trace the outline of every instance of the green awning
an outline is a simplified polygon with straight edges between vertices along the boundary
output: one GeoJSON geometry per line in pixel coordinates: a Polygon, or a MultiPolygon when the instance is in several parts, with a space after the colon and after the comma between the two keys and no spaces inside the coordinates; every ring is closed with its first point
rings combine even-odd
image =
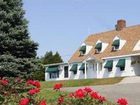
{"type": "Polygon", "coordinates": [[[113,66],[113,60],[108,60],[110,61],[107,61],[104,67],[105,68],[110,68],[110,70],[113,66]]]}
{"type": "Polygon", "coordinates": [[[117,63],[116,67],[125,67],[125,59],[119,59],[118,63],[117,63]]]}
{"type": "Polygon", "coordinates": [[[82,63],[81,67],[78,69],[82,71],[85,70],[85,65],[86,64],[82,63]]]}
{"type": "Polygon", "coordinates": [[[116,40],[114,40],[112,44],[112,46],[119,46],[120,44],[120,40],[118,39],[116,40]]]}
{"type": "Polygon", "coordinates": [[[46,72],[50,73],[54,73],[59,72],[58,66],[49,66],[46,71],[46,72]]]}
{"type": "Polygon", "coordinates": [[[81,46],[80,51],[85,52],[86,52],[86,46],[81,46]]]}
{"type": "Polygon", "coordinates": [[[70,70],[71,71],[76,72],[77,70],[77,68],[78,64],[73,64],[70,70]]]}
{"type": "Polygon", "coordinates": [[[101,49],[102,47],[102,43],[97,43],[95,47],[95,49],[101,49]]]}

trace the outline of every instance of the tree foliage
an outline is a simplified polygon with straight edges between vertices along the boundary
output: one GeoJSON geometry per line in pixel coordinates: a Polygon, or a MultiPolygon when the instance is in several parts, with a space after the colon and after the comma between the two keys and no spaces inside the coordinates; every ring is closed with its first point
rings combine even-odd
{"type": "Polygon", "coordinates": [[[0,74],[6,76],[14,76],[30,74],[30,72],[37,69],[37,66],[36,68],[37,61],[35,60],[36,56],[36,52],[38,45],[38,44],[31,40],[28,30],[28,23],[24,16],[25,12],[22,7],[23,3],[22,4],[22,0],[0,0],[0,74]]]}
{"type": "Polygon", "coordinates": [[[42,63],[44,64],[48,64],[59,63],[63,62],[63,61],[59,53],[57,51],[54,55],[52,51],[48,51],[50,52],[46,52],[45,56],[42,58],[42,63]]]}

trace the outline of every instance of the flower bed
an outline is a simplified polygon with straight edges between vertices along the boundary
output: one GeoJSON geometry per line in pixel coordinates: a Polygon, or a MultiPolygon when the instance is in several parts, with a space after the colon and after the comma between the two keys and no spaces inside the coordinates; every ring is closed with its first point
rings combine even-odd
{"type": "Polygon", "coordinates": [[[46,102],[46,100],[42,99],[37,97],[40,92],[41,88],[40,82],[35,80],[28,80],[26,81],[22,79],[18,78],[1,78],[0,83],[0,104],[3,105],[8,105],[9,103],[13,105],[128,105],[128,103],[126,99],[124,98],[120,98],[115,102],[109,102],[105,97],[101,95],[97,92],[93,90],[89,87],[85,87],[84,89],[79,89],[72,93],[70,93],[67,95],[63,94],[60,90],[62,88],[63,84],[55,84],[53,90],[57,92],[59,95],[56,100],[52,103],[51,104],[46,102]],[[27,90],[23,93],[22,93],[24,89],[27,90]]]}

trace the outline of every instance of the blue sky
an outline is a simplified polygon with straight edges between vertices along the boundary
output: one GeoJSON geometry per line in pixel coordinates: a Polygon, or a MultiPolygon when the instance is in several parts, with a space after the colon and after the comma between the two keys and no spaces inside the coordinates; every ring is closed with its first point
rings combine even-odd
{"type": "Polygon", "coordinates": [[[53,52],[58,51],[64,60],[65,61],[67,61],[72,55],[75,51],[82,43],[89,34],[95,33],[102,32],[114,29],[115,24],[118,19],[125,19],[127,22],[127,26],[136,25],[136,24],[140,24],[140,0],[23,0],[24,5],[24,9],[26,12],[25,16],[29,22],[29,30],[31,38],[35,41],[39,43],[38,56],[42,56],[48,51],[52,50],[53,52]]]}

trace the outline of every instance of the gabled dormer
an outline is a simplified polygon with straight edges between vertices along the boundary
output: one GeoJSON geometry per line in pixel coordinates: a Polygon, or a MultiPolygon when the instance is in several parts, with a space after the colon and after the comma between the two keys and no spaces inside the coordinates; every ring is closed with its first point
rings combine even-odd
{"type": "Polygon", "coordinates": [[[92,47],[93,46],[88,45],[84,43],[83,43],[80,48],[79,50],[80,54],[80,56],[83,56],[88,54],[92,47]]]}
{"type": "Polygon", "coordinates": [[[138,40],[138,41],[135,46],[134,45],[133,51],[137,51],[140,50],[140,40],[138,40]]]}
{"type": "Polygon", "coordinates": [[[124,45],[126,42],[126,40],[121,39],[121,38],[117,36],[113,39],[112,46],[112,51],[114,51],[121,50],[121,49],[124,45]]]}
{"type": "Polygon", "coordinates": [[[99,40],[96,42],[95,49],[95,54],[101,53],[105,50],[108,45],[108,43],[103,42],[99,40]]]}

